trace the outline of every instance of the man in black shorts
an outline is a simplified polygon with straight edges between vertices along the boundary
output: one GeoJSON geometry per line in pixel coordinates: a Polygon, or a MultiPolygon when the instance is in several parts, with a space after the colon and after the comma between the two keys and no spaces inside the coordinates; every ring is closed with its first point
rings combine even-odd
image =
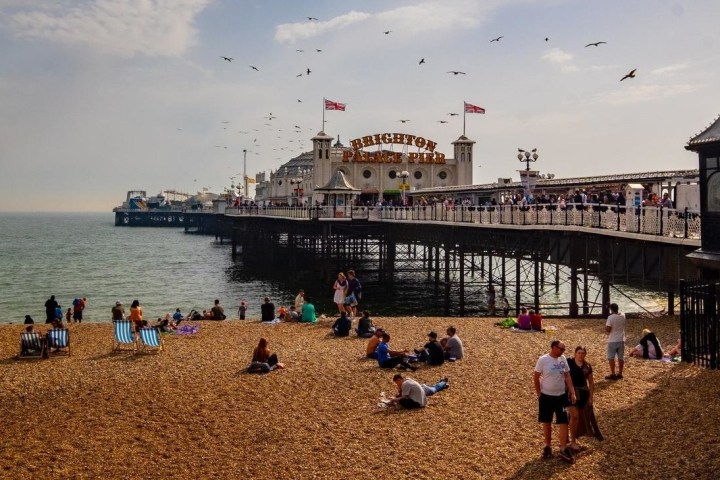
{"type": "Polygon", "coordinates": [[[540,357],[537,362],[534,370],[533,379],[535,390],[538,397],[539,410],[538,421],[543,424],[544,443],[543,458],[550,458],[552,454],[551,439],[553,415],[559,428],[560,451],[559,456],[562,460],[572,463],[574,461],[571,450],[567,447],[568,429],[568,417],[566,409],[568,405],[568,391],[570,403],[574,404],[576,400],[575,391],[569,373],[569,367],[566,359],[563,354],[565,350],[565,344],[558,340],[554,340],[551,344],[550,352],[540,357]]]}

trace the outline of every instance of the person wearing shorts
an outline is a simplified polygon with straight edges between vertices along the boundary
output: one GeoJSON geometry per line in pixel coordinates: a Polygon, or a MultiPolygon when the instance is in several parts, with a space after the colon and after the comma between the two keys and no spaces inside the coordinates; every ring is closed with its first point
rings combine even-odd
{"type": "Polygon", "coordinates": [[[624,356],[625,330],[626,319],[624,315],[619,313],[619,306],[614,303],[610,305],[610,314],[606,323],[606,333],[608,334],[607,343],[607,357],[611,374],[605,377],[606,380],[619,380],[623,378],[624,356]],[[616,358],[617,356],[618,374],[615,373],[616,358]]]}
{"type": "Polygon", "coordinates": [[[554,340],[550,347],[550,352],[540,357],[536,364],[533,375],[533,381],[538,400],[538,421],[542,424],[545,445],[542,456],[547,459],[552,456],[551,438],[553,416],[559,428],[560,452],[558,457],[568,462],[573,462],[572,451],[567,447],[568,429],[568,416],[565,408],[576,401],[575,390],[570,377],[567,359],[564,356],[565,346],[560,340],[554,340]]]}

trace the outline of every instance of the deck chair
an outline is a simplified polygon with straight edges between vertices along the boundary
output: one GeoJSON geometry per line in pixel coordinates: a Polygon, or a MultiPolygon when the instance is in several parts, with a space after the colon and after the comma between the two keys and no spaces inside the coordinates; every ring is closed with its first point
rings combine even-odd
{"type": "Polygon", "coordinates": [[[129,348],[123,348],[123,346],[131,346],[134,353],[137,349],[137,342],[136,337],[133,331],[133,322],[129,320],[113,320],[114,330],[114,342],[112,352],[123,351],[129,351],[129,348]]]}
{"type": "Polygon", "coordinates": [[[151,327],[142,327],[139,331],[140,335],[139,352],[147,353],[153,351],[157,353],[164,351],[164,344],[157,328],[151,327]]]}
{"type": "Polygon", "coordinates": [[[64,355],[70,356],[70,351],[69,330],[66,328],[61,328],[59,329],[52,329],[48,331],[47,336],[46,346],[49,356],[64,355]]]}
{"type": "Polygon", "coordinates": [[[46,349],[46,345],[38,332],[21,332],[21,348],[17,358],[19,359],[32,358],[46,358],[47,354],[46,349]]]}

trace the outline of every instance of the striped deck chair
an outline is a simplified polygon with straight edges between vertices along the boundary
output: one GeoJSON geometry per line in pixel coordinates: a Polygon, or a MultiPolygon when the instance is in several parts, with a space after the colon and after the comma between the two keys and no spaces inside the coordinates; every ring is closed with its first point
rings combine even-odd
{"type": "Polygon", "coordinates": [[[139,351],[144,352],[153,351],[158,353],[164,350],[164,344],[157,328],[151,327],[143,327],[139,329],[140,336],[139,351]]]}
{"type": "Polygon", "coordinates": [[[123,351],[130,350],[127,348],[123,348],[123,346],[132,346],[132,350],[134,353],[137,349],[137,342],[136,337],[133,331],[133,322],[129,320],[113,320],[114,330],[114,342],[112,352],[123,351]]]}
{"type": "Polygon", "coordinates": [[[38,332],[21,332],[21,348],[17,358],[19,359],[32,358],[43,358],[46,353],[46,345],[38,332]]]}
{"type": "Polygon", "coordinates": [[[46,347],[50,356],[57,355],[65,355],[70,356],[70,351],[69,330],[66,328],[61,328],[59,329],[52,329],[48,331],[46,347]]]}

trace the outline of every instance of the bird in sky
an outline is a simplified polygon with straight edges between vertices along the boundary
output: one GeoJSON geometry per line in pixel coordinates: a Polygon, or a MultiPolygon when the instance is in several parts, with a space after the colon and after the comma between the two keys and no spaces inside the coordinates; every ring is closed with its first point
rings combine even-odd
{"type": "Polygon", "coordinates": [[[447,120],[439,120],[438,123],[445,124],[449,123],[448,122],[447,120]]]}
{"type": "Polygon", "coordinates": [[[260,71],[259,70],[256,66],[252,65],[251,65],[248,67],[256,71],[260,71]]]}
{"type": "Polygon", "coordinates": [[[231,123],[231,122],[227,120],[224,120],[220,123],[224,124],[228,124],[231,123]]]}
{"type": "Polygon", "coordinates": [[[294,128],[299,129],[301,129],[301,127],[297,125],[294,125],[294,128]]]}
{"type": "Polygon", "coordinates": [[[296,52],[301,52],[301,53],[305,51],[302,49],[296,49],[296,52]]]}
{"type": "Polygon", "coordinates": [[[600,41],[598,42],[590,43],[586,45],[585,44],[585,48],[592,46],[598,47],[600,44],[604,44],[608,43],[604,41],[600,41]]]}
{"type": "Polygon", "coordinates": [[[305,17],[310,21],[318,21],[318,18],[314,17],[305,17]]]}
{"type": "Polygon", "coordinates": [[[422,64],[426,63],[425,62],[425,58],[421,58],[419,62],[419,65],[422,64]]]}
{"type": "Polygon", "coordinates": [[[215,147],[219,148],[223,148],[225,149],[229,148],[227,146],[215,145],[215,147]]]}
{"type": "Polygon", "coordinates": [[[447,115],[452,116],[457,116],[460,114],[456,113],[454,113],[450,112],[452,113],[447,113],[447,115]]]}
{"type": "Polygon", "coordinates": [[[489,41],[492,43],[493,42],[499,42],[500,40],[500,39],[504,38],[504,36],[500,36],[495,38],[489,41]]]}
{"type": "Polygon", "coordinates": [[[389,33],[393,32],[390,30],[382,32],[386,35],[389,35],[389,33]]]}
{"type": "Polygon", "coordinates": [[[628,78],[635,78],[635,75],[636,69],[634,69],[620,79],[620,81],[622,81],[628,78]]]}
{"type": "Polygon", "coordinates": [[[462,74],[462,75],[466,75],[466,73],[461,71],[449,71],[446,73],[451,73],[455,75],[462,74]]]}
{"type": "Polygon", "coordinates": [[[220,58],[221,58],[228,62],[232,62],[234,59],[232,57],[220,56],[220,58]]]}
{"type": "Polygon", "coordinates": [[[545,37],[545,42],[548,42],[549,41],[549,37],[545,37]]]}
{"type": "Polygon", "coordinates": [[[297,99],[298,104],[299,103],[302,103],[302,100],[301,99],[297,99]]]}
{"type": "Polygon", "coordinates": [[[322,52],[322,49],[317,49],[316,47],[315,51],[319,53],[322,52]]]}
{"type": "Polygon", "coordinates": [[[403,123],[403,124],[408,122],[411,120],[407,119],[400,119],[402,120],[398,120],[398,122],[403,123]]]}
{"type": "Polygon", "coordinates": [[[298,74],[297,73],[296,77],[300,77],[304,74],[302,73],[298,74]]]}
{"type": "Polygon", "coordinates": [[[311,74],[311,70],[308,68],[307,67],[306,74],[309,75],[311,74]]]}
{"type": "Polygon", "coordinates": [[[525,150],[520,148],[518,148],[518,152],[523,153],[525,152],[525,150]]]}

